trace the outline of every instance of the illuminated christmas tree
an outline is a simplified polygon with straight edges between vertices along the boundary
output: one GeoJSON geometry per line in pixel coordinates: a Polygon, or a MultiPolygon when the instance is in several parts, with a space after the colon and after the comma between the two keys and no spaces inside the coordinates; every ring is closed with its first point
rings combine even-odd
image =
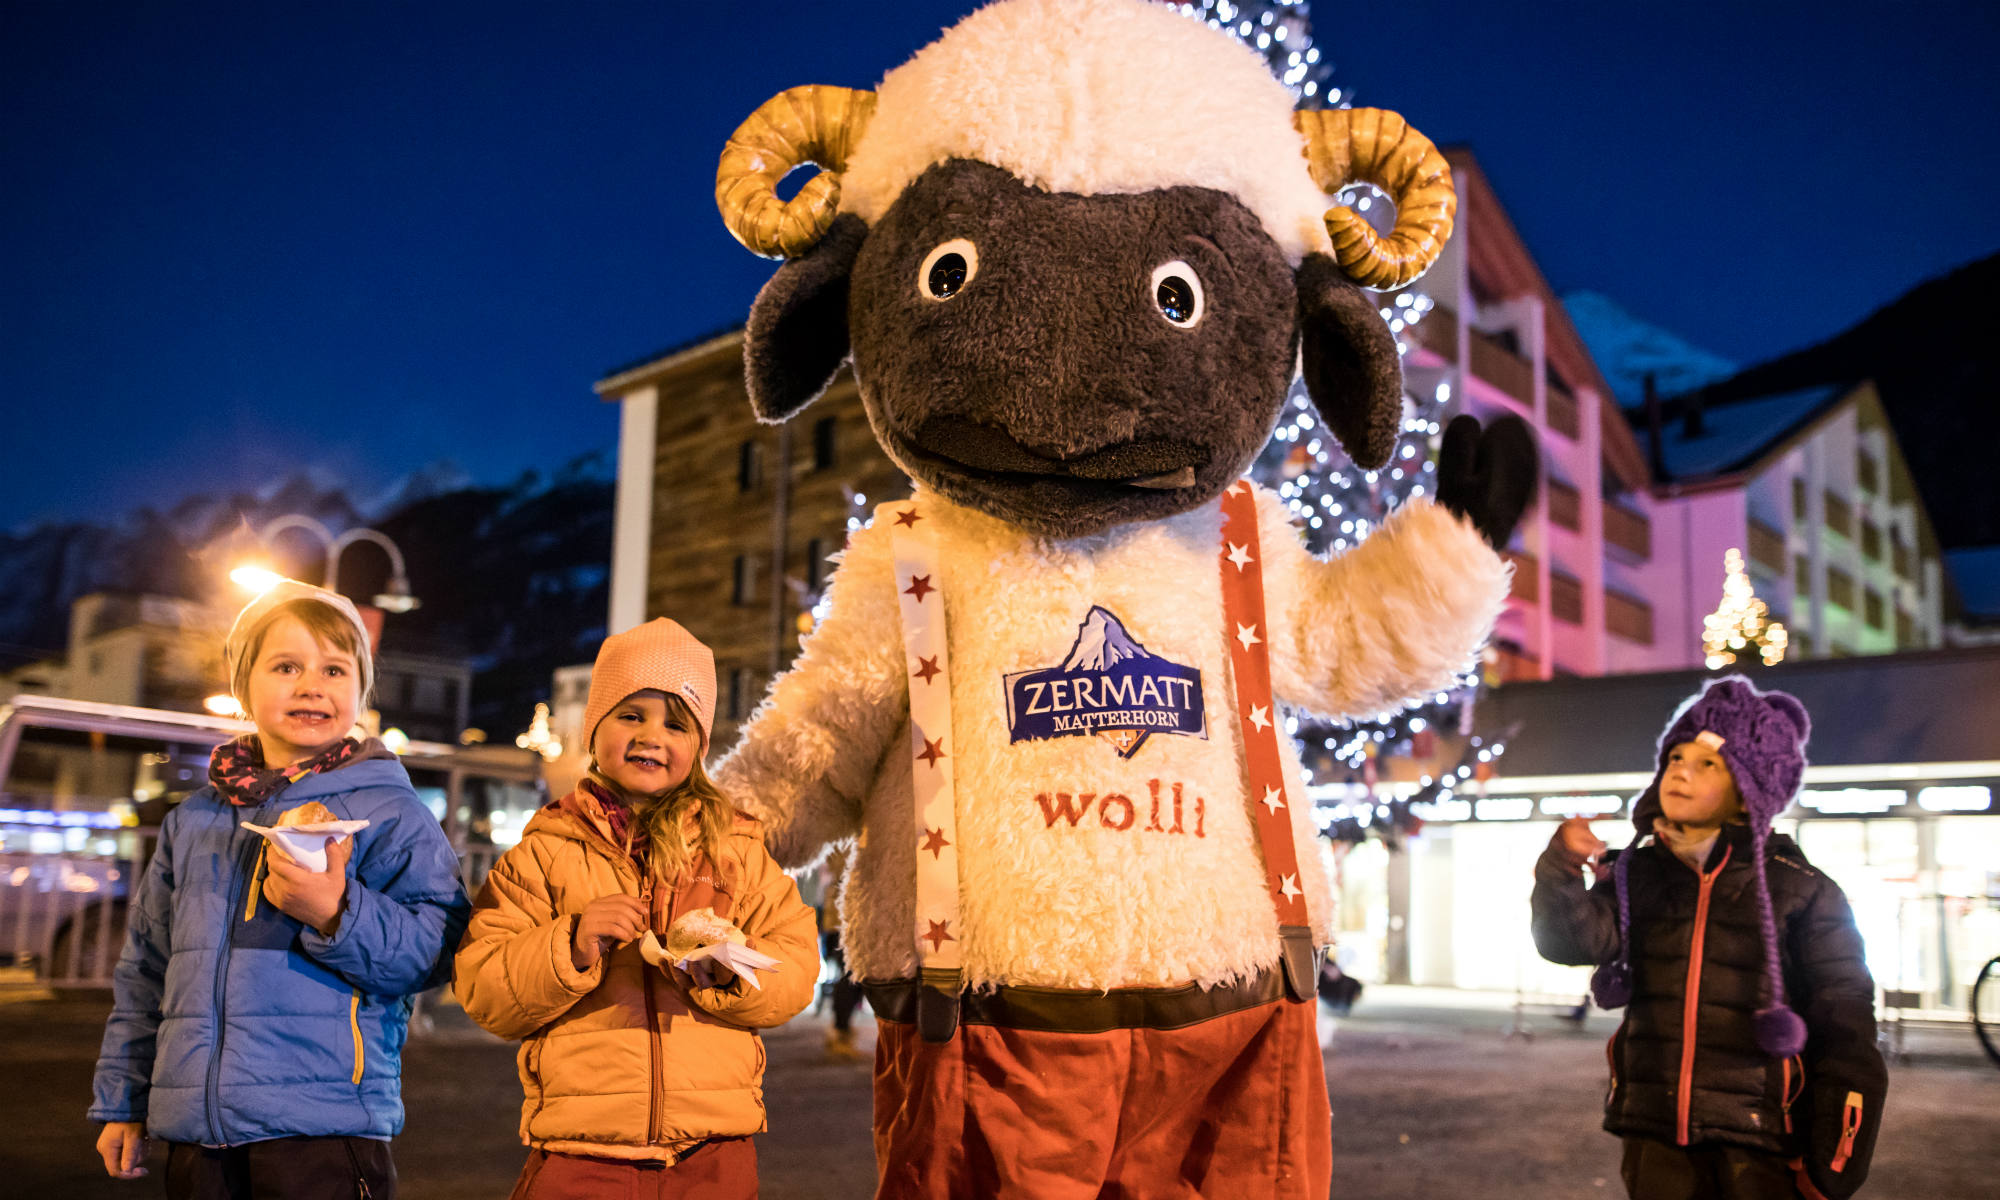
{"type": "Polygon", "coordinates": [[[1703,641],[1706,667],[1712,671],[1735,663],[1739,655],[1746,654],[1754,647],[1766,666],[1781,662],[1789,645],[1788,633],[1782,623],[1768,620],[1768,607],[1756,596],[1739,549],[1731,548],[1725,553],[1725,577],[1722,600],[1717,610],[1705,617],[1703,641]]]}
{"type": "MultiPolygon", "coordinates": [[[[1295,382],[1271,441],[1252,468],[1253,478],[1277,491],[1290,508],[1315,553],[1338,552],[1358,546],[1400,505],[1433,489],[1437,440],[1453,412],[1450,386],[1441,383],[1417,393],[1405,390],[1401,440],[1389,465],[1373,472],[1356,468],[1317,420],[1302,382],[1295,382]]],[[[1372,781],[1372,759],[1380,755],[1431,753],[1436,734],[1464,726],[1480,677],[1469,672],[1450,689],[1415,699],[1405,708],[1338,723],[1292,717],[1288,723],[1310,775],[1319,782],[1355,776],[1372,781]]],[[[1313,44],[1306,0],[1264,3],[1200,0],[1179,7],[1257,49],[1304,108],[1351,107],[1352,97],[1330,83],[1332,64],[1313,44]]],[[[1377,296],[1381,314],[1405,356],[1411,351],[1415,328],[1435,306],[1419,286],[1377,296]]],[[[1464,759],[1435,778],[1425,777],[1416,801],[1444,797],[1474,774],[1475,765],[1505,751],[1503,745],[1481,746],[1475,739],[1467,745],[1464,759]]],[[[1384,233],[1394,225],[1393,205],[1372,187],[1360,186],[1338,196],[1384,233]]],[[[1391,841],[1421,825],[1408,814],[1407,801],[1374,808],[1373,828],[1391,841]]]]}

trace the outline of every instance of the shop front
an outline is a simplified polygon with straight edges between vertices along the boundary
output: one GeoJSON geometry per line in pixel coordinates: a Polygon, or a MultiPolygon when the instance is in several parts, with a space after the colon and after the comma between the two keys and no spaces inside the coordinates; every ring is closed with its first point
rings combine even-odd
{"type": "MultiPolygon", "coordinates": [[[[1901,1007],[1963,1011],[1977,972],[2000,948],[2000,725],[1984,715],[2000,711],[2000,650],[1833,660],[1757,670],[1754,683],[1798,694],[1816,721],[1803,792],[1777,827],[1796,838],[1807,859],[1838,882],[1850,898],[1878,986],[1903,993],[1901,1007]]],[[[1700,689],[1702,673],[1675,673],[1510,684],[1483,698],[1476,724],[1485,737],[1505,740],[1504,770],[1416,807],[1426,825],[1393,852],[1377,840],[1335,850],[1341,899],[1339,960],[1358,979],[1525,993],[1540,999],[1582,998],[1590,972],[1545,962],[1535,951],[1528,927],[1533,864],[1564,817],[1586,815],[1600,838],[1617,848],[1634,839],[1629,805],[1650,780],[1654,741],[1680,700],[1700,689]]],[[[1417,792],[1409,783],[1383,783],[1371,794],[1343,784],[1314,790],[1328,819],[1417,792]]]]}

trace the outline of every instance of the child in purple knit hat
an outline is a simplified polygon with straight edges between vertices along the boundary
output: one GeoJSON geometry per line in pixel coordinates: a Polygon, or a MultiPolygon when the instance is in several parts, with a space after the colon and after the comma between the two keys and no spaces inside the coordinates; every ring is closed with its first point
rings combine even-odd
{"type": "Polygon", "coordinates": [[[1535,944],[1553,962],[1598,966],[1591,988],[1601,1006],[1628,1010],[1610,1048],[1612,1081],[1603,1127],[1624,1139],[1622,1176],[1635,1200],[1849,1198],[1865,1179],[1886,1092],[1886,1071],[1875,1038],[1874,987],[1850,908],[1838,885],[1809,864],[1791,838],[1770,828],[1800,789],[1810,723],[1802,704],[1782,691],[1761,692],[1741,675],[1713,680],[1680,707],[1660,738],[1656,778],[1633,806],[1638,835],[1625,851],[1608,854],[1582,818],[1564,822],[1537,864],[1532,904],[1535,944]],[[1596,884],[1586,889],[1581,869],[1593,866],[1596,884]]]}

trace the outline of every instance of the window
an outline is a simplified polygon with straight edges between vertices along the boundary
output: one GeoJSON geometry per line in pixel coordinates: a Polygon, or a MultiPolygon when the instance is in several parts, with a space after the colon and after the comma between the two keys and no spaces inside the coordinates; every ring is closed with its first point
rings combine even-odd
{"type": "Polygon", "coordinates": [[[829,469],[836,465],[837,457],[836,435],[837,431],[837,418],[826,417],[816,421],[813,430],[813,469],[817,471],[829,469]]]}
{"type": "Polygon", "coordinates": [[[1803,554],[1794,558],[1794,590],[1801,599],[1807,597],[1811,594],[1812,580],[1810,559],[1803,554]]]}
{"type": "Polygon", "coordinates": [[[1646,517],[1621,505],[1607,502],[1603,507],[1604,535],[1607,546],[1620,550],[1641,562],[1650,558],[1650,524],[1646,517]]]}
{"type": "Polygon", "coordinates": [[[1557,571],[1551,571],[1551,612],[1557,619],[1570,624],[1581,624],[1583,620],[1583,595],[1581,582],[1573,576],[1557,571]]]}
{"type": "Polygon", "coordinates": [[[1565,482],[1551,476],[1547,481],[1547,508],[1550,520],[1560,527],[1574,531],[1581,530],[1581,504],[1579,490],[1565,482]]]}
{"type": "Polygon", "coordinates": [[[1829,568],[1827,575],[1827,592],[1829,602],[1850,612],[1854,611],[1854,581],[1852,577],[1838,568],[1829,568]]]}
{"type": "Polygon", "coordinates": [[[1827,528],[1850,538],[1854,537],[1853,509],[1846,499],[1829,490],[1825,494],[1824,499],[1827,528]]]}
{"type": "Polygon", "coordinates": [[[1864,590],[1864,618],[1869,628],[1880,629],[1885,628],[1885,606],[1883,596],[1872,588],[1864,590]]]}
{"type": "Polygon", "coordinates": [[[747,668],[737,667],[730,671],[727,705],[727,720],[741,721],[747,718],[755,701],[755,681],[753,673],[747,668]]]}
{"type": "Polygon", "coordinates": [[[1650,645],[1653,640],[1653,614],[1649,605],[1643,601],[1608,588],[1605,594],[1607,632],[1641,644],[1650,645]]]}
{"type": "Polygon", "coordinates": [[[1804,522],[1808,515],[1808,488],[1804,477],[1793,477],[1792,482],[1792,498],[1793,514],[1795,522],[1804,522]]]}
{"type": "Polygon", "coordinates": [[[1915,626],[1911,615],[1899,607],[1895,612],[1896,642],[1898,648],[1908,648],[1914,646],[1916,642],[1915,626]]]}
{"type": "Polygon", "coordinates": [[[739,452],[738,481],[740,492],[750,492],[760,487],[762,483],[763,465],[763,453],[762,446],[754,440],[746,440],[740,445],[739,452]]]}
{"type": "Polygon", "coordinates": [[[1773,572],[1781,574],[1786,553],[1785,537],[1776,530],[1751,517],[1747,523],[1749,556],[1752,562],[1770,568],[1773,572]]]}
{"type": "Polygon", "coordinates": [[[420,712],[430,713],[444,711],[446,707],[446,680],[431,676],[414,677],[410,704],[412,708],[420,712]]]}
{"type": "Polygon", "coordinates": [[[823,590],[826,582],[827,553],[824,540],[819,538],[812,538],[806,544],[806,588],[808,592],[816,595],[823,590]]]}
{"type": "Polygon", "coordinates": [[[1857,476],[1859,485],[1862,490],[1872,493],[1879,493],[1879,468],[1876,458],[1863,451],[1857,458],[1857,476]]]}
{"type": "Polygon", "coordinates": [[[744,606],[754,604],[756,597],[757,560],[749,555],[740,554],[735,556],[733,566],[731,601],[733,605],[744,606]]]}
{"type": "Polygon", "coordinates": [[[1861,550],[1864,557],[1872,561],[1879,561],[1882,556],[1882,535],[1881,528],[1873,522],[1864,519],[1861,523],[1861,550]]]}

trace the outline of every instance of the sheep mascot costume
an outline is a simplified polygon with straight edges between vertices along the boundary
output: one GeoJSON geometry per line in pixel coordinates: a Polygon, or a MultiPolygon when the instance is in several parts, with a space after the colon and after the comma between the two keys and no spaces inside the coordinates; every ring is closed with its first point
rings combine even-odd
{"type": "Polygon", "coordinates": [[[1332,895],[1283,711],[1371,715],[1450,684],[1487,638],[1509,590],[1501,545],[1531,496],[1536,455],[1525,425],[1459,419],[1446,434],[1437,500],[1408,503],[1357,549],[1328,561],[1308,555],[1278,498],[1244,480],[1300,368],[1322,420],[1359,464],[1387,462],[1402,420],[1399,353],[1366,288],[1395,289],[1419,277],[1448,237],[1455,201],[1443,158],[1393,112],[1301,111],[1250,50],[1172,7],[1140,0],[1000,0],[955,25],[872,91],[797,87],[763,104],[727,143],[716,190],[729,229],[754,252],[788,259],[758,296],[745,335],[749,398],[760,418],[780,423],[810,404],[850,355],[873,431],[916,488],[852,536],[828,588],[828,612],[719,770],[720,781],[765,821],[774,854],[794,866],[852,840],[841,918],[849,963],[879,1017],[873,1118],[882,1197],[1327,1196],[1331,1177],[1330,1112],[1314,1025],[1315,954],[1331,940],[1332,895]],[[1329,197],[1359,179],[1397,199],[1398,228],[1385,238],[1329,197]],[[788,203],[774,185],[807,161],[822,170],[788,203]]]}

